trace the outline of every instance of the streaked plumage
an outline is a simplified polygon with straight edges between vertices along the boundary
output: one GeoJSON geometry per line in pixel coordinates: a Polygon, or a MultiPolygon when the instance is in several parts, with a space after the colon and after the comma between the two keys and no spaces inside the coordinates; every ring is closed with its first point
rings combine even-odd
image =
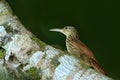
{"type": "Polygon", "coordinates": [[[86,62],[97,71],[100,73],[105,74],[106,74],[102,68],[100,66],[94,56],[92,51],[83,43],[80,41],[78,36],[77,31],[75,28],[76,27],[67,26],[61,29],[50,29],[50,31],[55,31],[63,33],[65,36],[66,34],[66,43],[67,51],[71,54],[75,56],[79,57],[84,61],[86,62]]]}

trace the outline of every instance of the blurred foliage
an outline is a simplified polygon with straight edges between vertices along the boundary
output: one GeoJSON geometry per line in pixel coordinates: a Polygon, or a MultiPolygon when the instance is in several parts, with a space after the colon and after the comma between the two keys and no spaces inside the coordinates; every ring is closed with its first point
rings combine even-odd
{"type": "Polygon", "coordinates": [[[65,36],[59,33],[51,32],[47,31],[51,28],[59,28],[63,27],[67,25],[75,26],[77,29],[79,33],[81,41],[83,41],[94,53],[94,54],[102,67],[103,67],[108,74],[114,78],[119,80],[120,73],[120,63],[119,65],[120,57],[119,59],[120,53],[119,49],[120,41],[120,19],[120,14],[119,10],[120,6],[119,4],[119,0],[115,1],[111,0],[7,0],[12,8],[15,14],[19,17],[22,22],[26,27],[28,29],[31,31],[38,37],[43,41],[49,44],[57,44],[61,46],[65,49],[65,36]]]}
{"type": "Polygon", "coordinates": [[[14,80],[13,76],[6,71],[5,69],[0,66],[0,80],[14,80]]]}
{"type": "Polygon", "coordinates": [[[13,72],[9,72],[5,70],[5,69],[0,66],[0,80],[43,80],[41,79],[42,75],[41,72],[42,74],[41,69],[34,68],[34,67],[30,69],[26,72],[24,72],[20,69],[19,68],[17,73],[13,72]]]}
{"type": "Polygon", "coordinates": [[[38,69],[33,67],[31,68],[26,72],[23,72],[23,71],[19,69],[18,72],[17,76],[16,74],[16,79],[15,80],[19,79],[22,80],[41,80],[42,74],[42,73],[41,69],[38,69]]]}

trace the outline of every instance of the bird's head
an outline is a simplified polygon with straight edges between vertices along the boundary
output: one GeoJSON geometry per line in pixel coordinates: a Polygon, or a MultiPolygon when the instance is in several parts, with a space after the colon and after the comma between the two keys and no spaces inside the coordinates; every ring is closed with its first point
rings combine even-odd
{"type": "Polygon", "coordinates": [[[62,33],[65,35],[67,36],[65,37],[78,37],[77,33],[77,29],[76,31],[75,27],[69,26],[65,26],[64,28],[60,29],[50,29],[50,31],[54,31],[62,33]]]}

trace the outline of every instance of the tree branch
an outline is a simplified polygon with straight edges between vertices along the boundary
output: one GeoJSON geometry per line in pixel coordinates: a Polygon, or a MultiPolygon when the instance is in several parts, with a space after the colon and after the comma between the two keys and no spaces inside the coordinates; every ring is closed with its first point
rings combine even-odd
{"type": "MultiPolygon", "coordinates": [[[[106,76],[96,72],[96,71],[88,67],[82,60],[75,57],[71,55],[65,53],[65,52],[55,48],[51,46],[46,44],[40,40],[34,35],[25,28],[19,20],[16,15],[14,15],[11,9],[7,3],[6,1],[2,0],[0,2],[0,47],[1,47],[0,51],[0,55],[3,55],[1,54],[5,53],[4,60],[2,57],[0,60],[1,68],[5,68],[9,73],[9,70],[15,71],[18,75],[19,73],[19,69],[23,71],[23,72],[27,74],[22,74],[25,75],[31,73],[29,70],[31,70],[33,67],[37,69],[38,73],[34,76],[33,77],[32,79],[36,79],[37,80],[38,78],[42,80],[112,80],[112,79],[106,76]],[[37,75],[39,76],[35,77],[37,75]]],[[[35,71],[34,69],[33,71],[35,71]]],[[[15,73],[14,75],[16,75],[15,73]]]]}

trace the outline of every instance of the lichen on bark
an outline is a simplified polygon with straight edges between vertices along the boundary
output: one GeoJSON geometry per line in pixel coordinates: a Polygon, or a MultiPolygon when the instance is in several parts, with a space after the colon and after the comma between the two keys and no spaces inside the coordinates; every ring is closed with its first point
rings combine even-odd
{"type": "Polygon", "coordinates": [[[5,57],[1,59],[0,60],[0,67],[3,68],[5,73],[6,71],[8,76],[15,75],[13,76],[12,76],[11,80],[16,79],[22,79],[24,76],[24,79],[30,79],[30,78],[34,80],[112,80],[112,79],[106,76],[96,72],[96,71],[90,68],[83,67],[88,65],[84,64],[86,63],[82,63],[82,60],[75,57],[71,55],[65,53],[65,52],[55,48],[47,44],[39,39],[25,28],[19,20],[16,15],[15,16],[9,6],[5,0],[1,0],[0,3],[0,49],[0,56],[5,57]],[[3,54],[4,52],[4,56],[3,54]]]}

